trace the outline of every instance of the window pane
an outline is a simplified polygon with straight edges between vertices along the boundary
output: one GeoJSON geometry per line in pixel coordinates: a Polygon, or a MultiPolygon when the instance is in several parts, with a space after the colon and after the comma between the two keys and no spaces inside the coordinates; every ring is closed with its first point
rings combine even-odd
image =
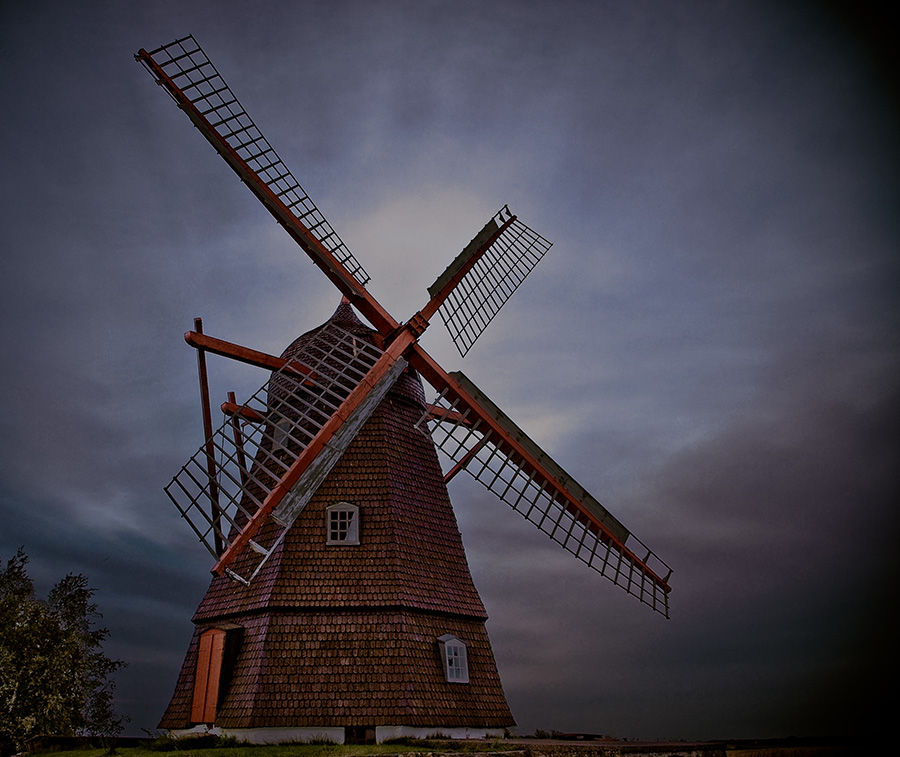
{"type": "Polygon", "coordinates": [[[358,510],[355,506],[347,504],[341,504],[328,508],[327,513],[327,539],[329,544],[345,543],[350,545],[359,543],[358,530],[358,519],[357,514],[358,510]]]}

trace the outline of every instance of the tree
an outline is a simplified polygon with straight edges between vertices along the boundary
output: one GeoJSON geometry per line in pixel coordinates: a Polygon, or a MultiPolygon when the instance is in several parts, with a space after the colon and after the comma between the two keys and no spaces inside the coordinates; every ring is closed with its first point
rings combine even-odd
{"type": "Polygon", "coordinates": [[[36,597],[33,584],[26,571],[27,557],[22,548],[0,570],[0,754],[5,755],[21,750],[26,740],[38,735],[91,736],[113,737],[121,731],[123,721],[115,715],[112,704],[114,684],[109,677],[125,663],[110,659],[103,654],[100,646],[109,634],[108,629],[93,626],[101,616],[92,600],[94,593],[83,574],[68,574],[55,585],[44,602],[36,597]]]}

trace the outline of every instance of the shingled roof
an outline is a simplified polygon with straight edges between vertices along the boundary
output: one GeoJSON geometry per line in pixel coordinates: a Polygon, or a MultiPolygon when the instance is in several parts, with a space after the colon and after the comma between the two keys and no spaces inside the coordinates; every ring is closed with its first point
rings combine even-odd
{"type": "MultiPolygon", "coordinates": [[[[190,705],[199,632],[224,623],[242,625],[244,634],[215,723],[228,728],[380,725],[502,727],[514,724],[503,694],[484,624],[487,617],[470,575],[458,528],[431,438],[414,426],[424,410],[424,395],[419,377],[409,369],[389,392],[288,531],[282,543],[248,587],[225,577],[214,577],[193,619],[197,627],[174,696],[159,727],[182,728],[190,725],[190,705]],[[326,507],[343,501],[359,507],[359,545],[327,545],[326,507]],[[467,643],[471,683],[462,685],[445,681],[436,640],[450,633],[467,643]]],[[[372,331],[359,321],[348,304],[342,303],[329,321],[367,340],[372,331]]],[[[302,360],[304,347],[326,324],[296,339],[283,353],[302,360]]]]}

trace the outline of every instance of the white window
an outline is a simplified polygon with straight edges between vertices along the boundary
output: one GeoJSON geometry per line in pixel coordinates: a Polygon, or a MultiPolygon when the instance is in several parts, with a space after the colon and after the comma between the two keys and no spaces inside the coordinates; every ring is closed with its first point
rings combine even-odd
{"type": "Polygon", "coordinates": [[[359,507],[346,502],[340,502],[326,507],[326,528],[328,545],[359,545],[359,507]]]}
{"type": "Polygon", "coordinates": [[[467,648],[465,642],[450,634],[446,634],[438,638],[446,681],[453,683],[469,683],[469,675],[467,657],[467,648]]]}

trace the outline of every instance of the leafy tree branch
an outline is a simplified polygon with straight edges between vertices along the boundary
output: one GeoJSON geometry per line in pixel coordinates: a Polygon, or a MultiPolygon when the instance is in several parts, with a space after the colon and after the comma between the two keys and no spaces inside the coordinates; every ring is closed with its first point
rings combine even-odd
{"type": "Polygon", "coordinates": [[[126,663],[106,657],[101,648],[109,633],[107,628],[94,625],[102,617],[92,599],[94,593],[83,574],[68,574],[53,587],[45,602],[37,598],[26,568],[28,558],[22,548],[0,570],[0,755],[12,754],[21,750],[28,739],[42,735],[88,735],[113,737],[123,729],[123,719],[116,716],[113,707],[114,683],[110,677],[126,663]]]}

